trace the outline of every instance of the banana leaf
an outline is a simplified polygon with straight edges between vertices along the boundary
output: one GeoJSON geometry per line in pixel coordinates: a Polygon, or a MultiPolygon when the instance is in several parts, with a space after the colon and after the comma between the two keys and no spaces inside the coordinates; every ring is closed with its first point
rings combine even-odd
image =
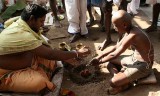
{"type": "Polygon", "coordinates": [[[4,20],[11,18],[13,14],[17,11],[23,10],[25,8],[26,4],[25,0],[19,0],[16,2],[17,3],[13,5],[8,7],[1,15],[1,18],[4,20]]]}

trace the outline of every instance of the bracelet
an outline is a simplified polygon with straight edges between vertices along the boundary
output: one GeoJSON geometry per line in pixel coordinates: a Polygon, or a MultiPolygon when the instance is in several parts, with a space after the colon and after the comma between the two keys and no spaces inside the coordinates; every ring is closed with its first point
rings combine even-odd
{"type": "Polygon", "coordinates": [[[76,52],[76,56],[78,57],[75,58],[79,58],[79,56],[78,52],[76,50],[72,50],[75,54],[76,52]]]}

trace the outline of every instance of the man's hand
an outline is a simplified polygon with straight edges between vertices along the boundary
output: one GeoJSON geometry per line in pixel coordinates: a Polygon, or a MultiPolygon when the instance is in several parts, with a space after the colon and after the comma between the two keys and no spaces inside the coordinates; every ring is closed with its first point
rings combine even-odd
{"type": "Polygon", "coordinates": [[[85,47],[83,47],[78,50],[77,50],[79,57],[83,57],[81,58],[88,56],[89,53],[90,55],[90,51],[89,48],[84,46],[85,47]]]}

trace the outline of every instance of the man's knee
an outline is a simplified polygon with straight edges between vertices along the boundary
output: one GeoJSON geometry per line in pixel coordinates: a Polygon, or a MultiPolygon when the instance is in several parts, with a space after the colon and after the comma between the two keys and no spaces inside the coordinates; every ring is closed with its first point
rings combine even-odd
{"type": "Polygon", "coordinates": [[[113,77],[109,82],[111,87],[114,87],[112,88],[118,87],[117,83],[113,80],[113,77]]]}
{"type": "Polygon", "coordinates": [[[33,85],[31,85],[33,89],[33,92],[37,93],[41,91],[42,90],[47,87],[46,80],[46,79],[40,76],[41,77],[36,78],[36,79],[33,85]]]}
{"type": "Polygon", "coordinates": [[[113,87],[120,87],[121,86],[129,83],[129,81],[125,75],[124,74],[124,73],[119,74],[121,75],[118,74],[113,77],[110,81],[110,86],[113,87]]]}

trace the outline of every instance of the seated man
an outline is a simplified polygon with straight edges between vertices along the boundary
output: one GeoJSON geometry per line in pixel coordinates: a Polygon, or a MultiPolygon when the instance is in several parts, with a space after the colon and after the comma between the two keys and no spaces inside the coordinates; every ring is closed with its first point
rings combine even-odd
{"type": "Polygon", "coordinates": [[[106,66],[109,71],[113,76],[110,81],[110,85],[111,87],[108,91],[109,94],[116,94],[127,88],[128,88],[129,85],[139,79],[147,76],[151,73],[151,69],[153,64],[154,56],[154,50],[151,42],[149,38],[146,33],[145,33],[137,27],[133,26],[132,23],[132,18],[129,13],[126,12],[122,10],[118,10],[120,11],[114,13],[112,17],[112,22],[114,26],[114,27],[120,34],[124,34],[124,36],[121,40],[120,42],[119,42],[109,50],[105,50],[107,51],[103,54],[98,56],[92,59],[90,63],[92,65],[98,65],[104,63],[106,63],[106,66]],[[133,46],[131,47],[134,48],[133,53],[132,55],[125,55],[127,56],[121,55],[129,46],[133,46]]]}
{"type": "Polygon", "coordinates": [[[87,22],[87,26],[88,26],[92,25],[90,24],[94,22],[94,18],[91,11],[91,7],[94,6],[100,7],[101,13],[101,21],[100,19],[101,27],[102,28],[101,31],[105,31],[107,36],[106,37],[106,41],[105,39],[101,46],[98,47],[100,48],[98,49],[103,50],[112,42],[111,37],[110,30],[111,32],[111,23],[112,5],[114,4],[118,6],[118,10],[119,9],[127,10],[127,1],[125,0],[116,0],[118,1],[114,0],[87,0],[87,9],[89,14],[90,20],[91,21],[87,22]]]}
{"type": "Polygon", "coordinates": [[[57,87],[50,81],[51,79],[52,74],[56,66],[56,61],[54,60],[60,60],[64,61],[73,58],[86,56],[89,52],[89,50],[83,50],[87,48],[82,48],[78,51],[66,51],[54,50],[50,47],[49,46],[41,36],[39,32],[40,27],[42,27],[44,23],[45,17],[46,13],[47,15],[47,10],[40,6],[35,4],[31,4],[26,6],[21,15],[21,18],[11,24],[5,29],[0,33],[0,39],[1,37],[0,44],[1,47],[0,50],[0,91],[22,92],[34,93],[38,93],[39,92],[45,88],[47,88],[52,91],[57,87]]]}

